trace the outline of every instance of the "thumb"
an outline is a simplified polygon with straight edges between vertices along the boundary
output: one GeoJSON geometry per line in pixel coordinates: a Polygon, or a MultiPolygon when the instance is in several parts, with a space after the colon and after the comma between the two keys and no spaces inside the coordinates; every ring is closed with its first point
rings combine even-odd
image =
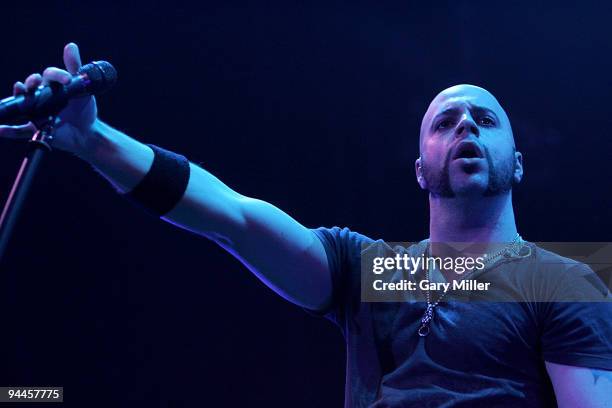
{"type": "Polygon", "coordinates": [[[67,70],[70,74],[75,75],[82,65],[79,50],[77,44],[71,42],[65,46],[63,54],[63,59],[67,70]]]}

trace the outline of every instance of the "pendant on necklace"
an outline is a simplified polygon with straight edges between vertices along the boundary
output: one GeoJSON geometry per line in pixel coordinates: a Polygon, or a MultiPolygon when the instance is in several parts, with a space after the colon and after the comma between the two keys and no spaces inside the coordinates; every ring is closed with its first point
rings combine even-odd
{"type": "Polygon", "coordinates": [[[424,337],[428,335],[430,331],[430,326],[429,328],[430,323],[433,318],[433,315],[434,305],[428,303],[427,307],[426,311],[425,311],[421,320],[421,325],[418,330],[418,335],[422,337],[424,337]]]}

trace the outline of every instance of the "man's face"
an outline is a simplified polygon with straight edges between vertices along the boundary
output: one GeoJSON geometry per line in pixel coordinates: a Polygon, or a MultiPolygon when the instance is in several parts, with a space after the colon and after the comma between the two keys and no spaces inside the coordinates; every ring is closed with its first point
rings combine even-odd
{"type": "Polygon", "coordinates": [[[421,157],[416,161],[417,178],[420,185],[434,196],[443,197],[491,196],[506,193],[512,188],[513,183],[518,183],[522,175],[522,161],[521,154],[516,152],[510,123],[506,114],[495,98],[486,90],[470,85],[458,85],[442,91],[432,102],[422,120],[420,139],[420,147],[421,157]]]}

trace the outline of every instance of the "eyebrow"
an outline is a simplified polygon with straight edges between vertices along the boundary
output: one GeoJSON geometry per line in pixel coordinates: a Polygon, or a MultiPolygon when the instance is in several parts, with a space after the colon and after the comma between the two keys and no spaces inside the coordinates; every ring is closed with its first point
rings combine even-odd
{"type": "MultiPolygon", "coordinates": [[[[450,107],[445,109],[441,112],[437,114],[432,118],[431,127],[434,127],[434,123],[436,122],[438,118],[450,115],[459,113],[460,108],[456,107],[450,107]]],[[[482,106],[472,105],[470,107],[470,111],[480,114],[484,113],[489,114],[494,117],[497,123],[499,123],[499,118],[493,110],[482,106]]]]}

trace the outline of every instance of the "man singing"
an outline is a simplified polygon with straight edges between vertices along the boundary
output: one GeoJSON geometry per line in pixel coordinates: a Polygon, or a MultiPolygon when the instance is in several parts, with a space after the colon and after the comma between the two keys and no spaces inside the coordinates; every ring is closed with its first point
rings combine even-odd
{"type": "MultiPolygon", "coordinates": [[[[607,287],[593,279],[591,270],[522,240],[517,230],[512,203],[512,186],[520,182],[524,171],[521,153],[516,150],[509,118],[493,95],[480,87],[459,84],[443,91],[434,98],[423,118],[420,133],[420,155],[415,164],[417,182],[429,194],[430,222],[429,238],[408,249],[416,256],[437,253],[436,244],[454,242],[487,244],[485,268],[469,278],[487,279],[500,298],[543,289],[557,293],[565,291],[568,299],[577,293],[601,298],[601,302],[538,302],[531,298],[518,302],[458,302],[437,291],[424,291],[424,302],[363,302],[360,297],[361,249],[378,242],[345,228],[307,228],[271,204],[234,191],[210,173],[179,155],[135,140],[99,120],[93,96],[73,100],[61,114],[54,134],[53,147],[73,153],[91,164],[127,198],[165,220],[215,241],[238,259],[271,289],[291,302],[315,314],[325,315],[339,325],[348,345],[345,407],[551,407],[612,407],[612,310],[607,287]],[[554,274],[545,266],[557,262],[554,274]]],[[[64,48],[65,69],[51,68],[15,84],[14,93],[19,95],[51,82],[68,83],[81,65],[78,47],[72,43],[64,48]]],[[[30,123],[19,126],[1,126],[0,137],[29,138],[36,128],[30,123]]],[[[436,271],[425,269],[414,276],[431,278],[436,271]]],[[[458,280],[457,275],[438,273],[445,281],[458,280]]]]}

